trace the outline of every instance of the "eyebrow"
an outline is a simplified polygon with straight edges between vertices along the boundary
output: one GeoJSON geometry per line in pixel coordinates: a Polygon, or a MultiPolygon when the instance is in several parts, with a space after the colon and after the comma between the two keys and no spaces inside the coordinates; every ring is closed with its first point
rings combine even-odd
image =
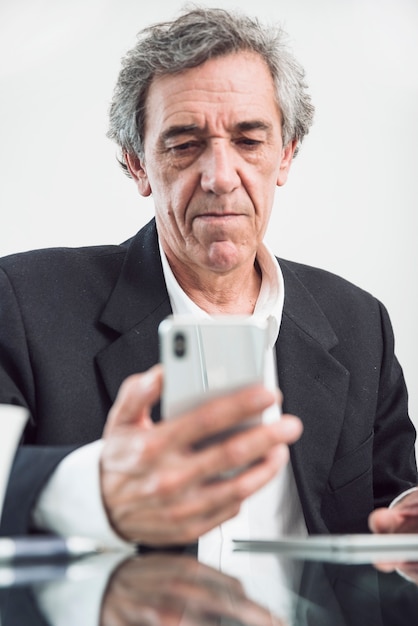
{"type": "Polygon", "coordinates": [[[251,121],[247,121],[241,122],[236,125],[236,128],[242,132],[254,130],[263,130],[267,131],[271,129],[271,125],[261,120],[255,120],[251,121]]]}
{"type": "Polygon", "coordinates": [[[175,125],[170,127],[162,133],[161,138],[163,142],[175,137],[201,130],[196,124],[191,124],[189,125],[175,125]]]}
{"type": "MultiPolygon", "coordinates": [[[[195,124],[191,124],[187,125],[173,125],[164,131],[161,136],[161,140],[164,142],[172,138],[187,134],[196,132],[203,133],[202,128],[195,124]]],[[[241,132],[256,130],[262,130],[267,131],[271,129],[271,125],[261,120],[252,120],[250,121],[243,121],[236,124],[235,129],[241,132]]]]}

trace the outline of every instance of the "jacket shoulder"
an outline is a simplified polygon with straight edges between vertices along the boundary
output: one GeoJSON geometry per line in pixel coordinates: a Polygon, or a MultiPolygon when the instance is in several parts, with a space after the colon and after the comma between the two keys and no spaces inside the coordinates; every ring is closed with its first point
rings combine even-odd
{"type": "Polygon", "coordinates": [[[126,247],[122,245],[106,245],[75,248],[48,248],[17,253],[4,257],[0,259],[0,271],[14,287],[18,292],[21,288],[30,291],[31,287],[46,290],[58,285],[88,286],[92,280],[98,280],[100,276],[111,281],[115,278],[119,271],[126,254],[126,247]]]}
{"type": "Polygon", "coordinates": [[[100,263],[100,260],[110,256],[116,256],[126,254],[126,247],[124,243],[120,245],[110,245],[78,247],[56,247],[46,248],[14,253],[0,258],[0,266],[6,273],[18,273],[26,270],[27,271],[31,268],[36,269],[40,267],[59,267],[62,263],[67,264],[78,264],[89,263],[97,259],[100,263]]]}
{"type": "Polygon", "coordinates": [[[325,269],[284,259],[278,258],[281,267],[285,277],[291,275],[297,279],[312,295],[317,301],[328,300],[333,295],[343,298],[364,300],[370,302],[377,300],[371,293],[343,277],[325,269]]]}

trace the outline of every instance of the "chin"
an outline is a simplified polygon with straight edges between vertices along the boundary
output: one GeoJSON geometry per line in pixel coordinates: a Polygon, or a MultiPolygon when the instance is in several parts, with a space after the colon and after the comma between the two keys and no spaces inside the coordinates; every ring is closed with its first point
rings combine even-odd
{"type": "Polygon", "coordinates": [[[227,249],[229,250],[222,249],[221,251],[218,246],[216,250],[211,250],[208,256],[208,268],[212,271],[219,273],[225,273],[233,270],[240,266],[244,261],[241,255],[238,254],[236,250],[227,249]]]}

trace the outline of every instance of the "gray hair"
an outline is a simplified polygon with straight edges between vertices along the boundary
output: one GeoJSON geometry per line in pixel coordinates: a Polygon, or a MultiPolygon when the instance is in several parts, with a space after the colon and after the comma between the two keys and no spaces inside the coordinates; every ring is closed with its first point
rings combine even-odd
{"type": "Polygon", "coordinates": [[[305,72],[288,48],[286,34],[279,26],[262,26],[259,21],[237,12],[229,12],[222,9],[194,8],[172,21],[155,24],[140,31],[134,48],[130,50],[122,60],[122,66],[114,92],[109,114],[110,123],[107,135],[120,146],[122,154],[121,166],[127,171],[124,155],[129,154],[144,158],[144,138],[146,115],[146,100],[149,87],[154,77],[169,74],[175,74],[200,65],[210,59],[242,51],[255,52],[263,58],[269,68],[275,85],[276,97],[282,116],[282,132],[284,145],[295,140],[300,144],[312,124],[314,111],[305,81],[305,72]]]}

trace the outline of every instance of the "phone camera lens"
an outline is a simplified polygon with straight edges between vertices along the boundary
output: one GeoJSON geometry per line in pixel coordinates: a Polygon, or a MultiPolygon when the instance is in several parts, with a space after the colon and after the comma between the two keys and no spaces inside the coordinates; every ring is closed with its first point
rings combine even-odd
{"type": "Polygon", "coordinates": [[[176,356],[180,358],[184,356],[186,351],[186,338],[184,334],[180,332],[179,332],[175,334],[173,344],[174,342],[174,352],[176,356]]]}

